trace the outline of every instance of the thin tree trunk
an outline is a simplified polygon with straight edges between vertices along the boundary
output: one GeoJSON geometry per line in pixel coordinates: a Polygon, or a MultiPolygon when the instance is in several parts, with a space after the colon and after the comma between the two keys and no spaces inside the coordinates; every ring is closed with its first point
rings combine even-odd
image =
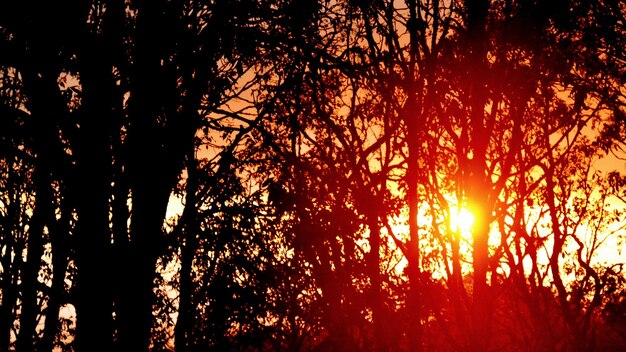
{"type": "MultiPolygon", "coordinates": [[[[22,207],[26,205],[21,202],[22,193],[17,191],[23,187],[16,183],[23,182],[21,177],[15,174],[19,169],[15,163],[10,163],[7,168],[8,177],[7,198],[8,199],[6,212],[10,226],[6,228],[7,233],[3,234],[4,238],[4,245],[0,250],[2,254],[1,263],[3,272],[0,282],[0,289],[2,293],[2,299],[0,302],[0,352],[8,352],[11,342],[11,329],[13,325],[15,317],[14,311],[17,304],[18,294],[18,279],[20,267],[20,260],[21,256],[15,254],[21,252],[16,244],[25,235],[19,230],[24,228],[22,213],[22,207]]],[[[11,160],[12,156],[8,156],[6,160],[11,160]]]]}
{"type": "MultiPolygon", "coordinates": [[[[121,121],[118,121],[119,125],[115,127],[116,132],[112,133],[112,151],[115,156],[112,173],[113,181],[111,208],[111,220],[113,241],[112,248],[112,254],[113,258],[110,269],[115,275],[116,279],[112,281],[112,296],[115,306],[116,319],[115,320],[115,328],[119,331],[123,323],[123,314],[120,310],[124,308],[123,303],[127,294],[128,289],[124,283],[126,278],[123,274],[127,270],[129,247],[129,234],[128,221],[130,217],[130,212],[128,206],[129,194],[130,194],[126,172],[124,172],[123,147],[119,133],[121,126],[121,121]]],[[[114,342],[115,350],[122,350],[119,345],[119,336],[114,342]]]]}
{"type": "Polygon", "coordinates": [[[192,268],[193,261],[197,245],[196,237],[197,221],[196,216],[197,212],[196,195],[198,187],[197,182],[198,172],[195,157],[195,148],[192,142],[191,147],[187,157],[187,168],[188,172],[185,200],[185,208],[182,217],[182,233],[184,240],[182,244],[181,254],[180,284],[178,317],[175,328],[175,348],[176,352],[184,352],[189,350],[191,346],[192,331],[194,314],[193,305],[193,291],[192,268]]]}
{"type": "Polygon", "coordinates": [[[12,262],[11,257],[15,254],[14,247],[10,245],[6,245],[0,250],[4,250],[4,254],[1,262],[3,271],[0,285],[0,289],[2,293],[2,299],[0,302],[0,352],[8,352],[11,341],[11,331],[14,321],[14,309],[17,303],[18,294],[17,289],[17,267],[14,262],[12,262]]]}
{"type": "MultiPolygon", "coordinates": [[[[59,316],[60,308],[64,301],[65,291],[65,281],[69,259],[68,235],[70,231],[71,208],[65,205],[60,208],[62,208],[62,214],[60,219],[50,228],[50,236],[52,251],[52,261],[53,271],[52,280],[46,311],[46,316],[42,339],[38,350],[45,351],[53,351],[55,340],[59,330],[59,316]]],[[[65,200],[61,200],[62,204],[68,202],[65,200]]]]}
{"type": "MultiPolygon", "coordinates": [[[[407,306],[410,316],[410,329],[408,334],[410,350],[415,351],[421,351],[423,347],[422,329],[421,322],[422,317],[420,297],[421,293],[420,280],[421,273],[418,217],[419,209],[419,165],[420,149],[419,132],[420,104],[423,86],[422,80],[417,79],[420,47],[418,28],[413,26],[408,28],[410,44],[409,48],[411,81],[415,84],[413,90],[408,93],[407,105],[403,112],[406,126],[407,152],[407,173],[406,177],[407,187],[407,201],[409,209],[408,226],[409,224],[408,262],[409,296],[407,300],[407,306]]],[[[409,8],[409,22],[415,24],[419,22],[418,3],[414,0],[408,0],[407,4],[409,8]]]]}
{"type": "MultiPolygon", "coordinates": [[[[411,333],[409,337],[411,349],[414,351],[422,350],[421,343],[421,318],[420,295],[420,278],[421,274],[420,261],[420,254],[418,218],[418,181],[417,174],[418,170],[417,155],[417,134],[414,130],[416,129],[414,122],[409,124],[408,143],[409,146],[407,168],[407,179],[408,189],[407,194],[409,209],[409,244],[407,262],[408,260],[409,296],[407,302],[407,306],[409,310],[411,326],[411,333]]],[[[412,116],[407,119],[411,120],[416,117],[412,116]]]]}
{"type": "MultiPolygon", "coordinates": [[[[180,289],[179,314],[175,329],[175,348],[177,352],[187,351],[192,346],[192,331],[194,324],[192,266],[198,244],[196,238],[198,227],[197,211],[198,213],[198,200],[196,194],[198,192],[199,168],[195,153],[195,124],[201,120],[196,108],[197,102],[201,101],[203,93],[207,89],[209,78],[205,70],[194,65],[185,66],[183,80],[187,93],[184,98],[182,115],[177,119],[179,123],[174,128],[179,130],[181,137],[185,136],[181,143],[182,151],[186,154],[187,166],[187,177],[185,209],[182,216],[184,241],[181,254],[180,289]]],[[[198,53],[193,52],[193,43],[185,42],[182,51],[186,62],[200,62],[198,53]]]]}
{"type": "Polygon", "coordinates": [[[486,27],[488,11],[490,5],[488,0],[467,0],[466,5],[467,10],[468,70],[468,77],[470,89],[471,109],[469,118],[470,134],[470,148],[468,157],[467,191],[468,201],[476,219],[473,229],[473,328],[473,342],[471,348],[475,350],[487,350],[489,343],[490,320],[487,275],[489,254],[488,250],[489,224],[491,213],[489,206],[490,185],[486,175],[486,153],[489,136],[485,126],[485,115],[486,89],[485,85],[487,70],[486,56],[487,48],[486,27]]]}
{"type": "Polygon", "coordinates": [[[37,323],[38,303],[37,299],[39,282],[38,279],[42,256],[46,223],[47,225],[48,215],[52,210],[52,204],[53,200],[52,196],[50,170],[47,165],[47,161],[43,161],[48,156],[40,151],[38,158],[38,167],[35,172],[34,177],[36,192],[36,196],[35,207],[29,228],[27,247],[27,257],[21,279],[21,306],[20,327],[16,343],[16,350],[20,352],[34,351],[34,342],[35,330],[37,323]]]}
{"type": "MultiPolygon", "coordinates": [[[[557,210],[555,187],[556,189],[554,169],[555,167],[555,162],[551,155],[549,155],[549,166],[546,171],[546,191],[547,193],[546,202],[548,206],[554,240],[552,251],[550,258],[550,270],[557,293],[556,297],[567,327],[569,328],[569,332],[572,339],[571,345],[572,351],[584,351],[588,349],[585,342],[585,332],[580,327],[579,322],[571,308],[571,304],[568,298],[568,294],[561,276],[561,268],[559,259],[562,253],[567,233],[563,233],[559,225],[558,208],[557,210]]],[[[544,139],[549,150],[550,144],[548,137],[544,139]]]]}
{"type": "Polygon", "coordinates": [[[55,121],[64,113],[61,108],[59,96],[55,93],[57,85],[55,74],[49,71],[38,76],[33,72],[25,72],[24,82],[29,91],[31,99],[29,107],[31,111],[33,122],[36,127],[33,139],[33,150],[36,155],[35,168],[33,176],[33,182],[35,190],[35,206],[29,226],[27,245],[27,257],[21,277],[21,306],[20,327],[16,342],[16,350],[20,352],[34,351],[35,331],[37,323],[38,303],[37,299],[39,282],[38,278],[43,252],[44,239],[47,229],[54,218],[52,179],[52,171],[53,159],[58,149],[58,131],[55,121]]]}
{"type": "MultiPolygon", "coordinates": [[[[371,282],[372,315],[374,332],[374,350],[379,351],[388,351],[389,345],[386,337],[388,335],[385,329],[385,323],[384,306],[382,288],[382,279],[380,269],[380,247],[381,243],[380,234],[380,229],[378,221],[378,216],[373,210],[368,217],[370,233],[369,243],[371,248],[369,256],[369,274],[371,282]]],[[[375,201],[372,207],[377,207],[380,203],[375,201]]]]}

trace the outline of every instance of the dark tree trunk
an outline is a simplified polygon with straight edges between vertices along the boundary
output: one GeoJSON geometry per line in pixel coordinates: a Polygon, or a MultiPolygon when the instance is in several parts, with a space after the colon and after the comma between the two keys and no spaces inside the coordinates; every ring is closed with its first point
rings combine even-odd
{"type": "Polygon", "coordinates": [[[104,52],[101,41],[97,36],[85,40],[81,58],[84,60],[81,71],[81,77],[83,88],[83,107],[80,123],[80,142],[78,158],[79,178],[78,183],[78,236],[76,257],[78,269],[77,296],[77,342],[79,351],[91,351],[99,349],[110,350],[112,346],[113,326],[113,307],[110,271],[112,235],[109,228],[109,202],[111,195],[112,166],[111,143],[111,130],[113,86],[112,67],[108,62],[108,53],[104,52]]]}
{"type": "MultiPolygon", "coordinates": [[[[24,234],[22,230],[25,226],[21,209],[22,205],[21,197],[23,193],[18,191],[24,187],[18,183],[28,182],[25,174],[17,175],[19,171],[26,172],[19,169],[17,163],[13,162],[7,163],[7,180],[8,186],[6,191],[7,203],[6,213],[8,226],[4,227],[7,233],[2,234],[4,241],[3,245],[0,249],[1,256],[0,263],[3,269],[0,281],[0,289],[2,293],[2,298],[0,302],[0,352],[8,352],[11,342],[11,331],[15,318],[14,313],[18,297],[18,280],[21,263],[20,257],[14,253],[20,253],[21,249],[18,243],[24,238],[24,234]]],[[[14,156],[7,156],[6,160],[13,160],[14,156]]]]}
{"type": "Polygon", "coordinates": [[[18,267],[16,262],[13,262],[11,258],[15,252],[14,250],[14,246],[8,244],[3,248],[5,255],[3,255],[1,264],[3,269],[0,287],[1,292],[2,290],[2,299],[0,302],[0,352],[8,352],[11,341],[11,329],[13,325],[15,317],[14,313],[14,309],[17,303],[18,294],[17,289],[17,283],[18,267]]]}
{"type": "MultiPolygon", "coordinates": [[[[124,257],[126,263],[119,275],[124,278],[125,294],[120,297],[119,349],[130,351],[148,351],[152,321],[152,312],[155,264],[164,239],[162,227],[171,190],[176,180],[177,166],[172,157],[172,150],[167,142],[167,132],[163,124],[174,118],[171,114],[176,109],[171,109],[167,100],[174,98],[163,93],[176,82],[168,82],[161,61],[163,51],[167,46],[166,39],[172,34],[164,32],[169,23],[160,21],[165,4],[161,1],[149,1],[139,4],[135,40],[134,62],[130,72],[131,84],[131,99],[129,103],[130,124],[126,141],[128,148],[128,155],[126,169],[132,197],[132,206],[130,230],[130,241],[124,257]]],[[[181,139],[186,137],[177,134],[174,138],[181,139]]]]}
{"type": "Polygon", "coordinates": [[[486,29],[487,17],[490,4],[488,0],[466,1],[467,17],[467,61],[470,107],[469,123],[470,129],[470,148],[467,152],[473,153],[467,162],[467,190],[468,203],[472,208],[476,221],[473,228],[473,328],[472,350],[486,350],[489,345],[490,320],[487,275],[489,254],[488,249],[488,243],[491,213],[489,208],[490,182],[487,178],[486,154],[489,135],[485,125],[485,115],[487,71],[487,38],[486,29]]]}
{"type": "MultiPolygon", "coordinates": [[[[177,181],[189,144],[193,143],[199,104],[208,82],[206,69],[197,70],[195,65],[207,63],[195,57],[177,70],[183,75],[180,82],[167,63],[168,51],[177,46],[181,57],[189,58],[193,49],[182,35],[187,29],[184,23],[179,23],[177,3],[170,3],[163,1],[148,1],[139,4],[135,39],[134,60],[130,73],[131,85],[131,97],[129,101],[129,129],[125,143],[128,148],[125,170],[132,196],[132,209],[128,249],[124,255],[126,264],[120,275],[125,278],[126,290],[120,301],[120,318],[119,337],[120,349],[132,351],[147,351],[150,341],[150,331],[153,322],[152,315],[153,291],[156,259],[163,248],[164,236],[162,227],[170,194],[177,181]],[[172,40],[180,40],[177,45],[172,40]]],[[[209,57],[200,57],[205,60],[209,57]]]]}
{"type": "MultiPolygon", "coordinates": [[[[155,272],[155,265],[160,246],[163,240],[162,235],[162,225],[169,195],[168,188],[162,185],[155,187],[135,187],[132,191],[133,195],[132,199],[133,207],[130,230],[131,240],[126,258],[126,265],[121,274],[125,278],[122,283],[125,287],[125,292],[120,303],[120,320],[119,341],[121,349],[131,351],[148,351],[152,321],[152,306],[154,299],[153,293],[155,272]]],[[[149,176],[145,175],[142,180],[147,184],[149,176]]]]}
{"type": "Polygon", "coordinates": [[[24,76],[24,82],[31,96],[30,108],[33,125],[38,127],[34,129],[33,140],[33,150],[36,155],[36,164],[33,176],[33,181],[35,192],[35,207],[29,226],[27,246],[27,257],[21,277],[22,284],[21,289],[22,301],[19,333],[16,342],[16,351],[34,351],[36,321],[39,310],[37,298],[39,281],[38,279],[47,227],[54,221],[54,196],[52,186],[52,165],[61,161],[54,158],[59,156],[59,133],[56,123],[62,116],[64,112],[58,92],[55,73],[49,70],[37,75],[32,71],[27,71],[24,76]]]}
{"type": "Polygon", "coordinates": [[[197,182],[198,172],[194,145],[191,143],[190,151],[187,156],[187,171],[188,175],[187,179],[185,201],[185,208],[181,219],[182,227],[181,261],[179,295],[179,303],[178,316],[175,328],[175,348],[176,352],[185,352],[189,350],[191,346],[193,320],[195,313],[193,306],[193,291],[192,266],[195,255],[197,244],[196,236],[197,224],[197,212],[196,195],[198,187],[197,182]]]}
{"type": "MultiPolygon", "coordinates": [[[[384,310],[384,301],[382,289],[382,276],[380,270],[380,254],[381,238],[378,216],[374,210],[368,215],[368,223],[370,231],[369,243],[371,248],[368,265],[369,269],[369,274],[371,282],[371,300],[372,314],[374,333],[374,350],[379,351],[387,351],[389,348],[389,342],[387,339],[388,334],[385,327],[386,325],[384,310]]],[[[371,207],[374,208],[380,206],[381,202],[375,201],[371,207]]]]}
{"type": "Polygon", "coordinates": [[[16,343],[16,350],[21,352],[34,351],[34,340],[35,330],[37,323],[37,316],[39,308],[37,300],[39,280],[38,279],[42,256],[45,232],[45,228],[47,224],[48,215],[52,210],[52,204],[53,200],[52,196],[50,172],[46,161],[40,160],[46,157],[45,152],[38,156],[39,162],[39,166],[34,175],[34,179],[36,192],[36,198],[35,207],[29,228],[27,247],[28,248],[27,257],[22,274],[21,296],[22,300],[21,305],[20,328],[16,343]]]}
{"type": "MultiPolygon", "coordinates": [[[[407,151],[407,169],[406,173],[407,191],[406,199],[409,207],[409,238],[408,243],[407,270],[409,282],[409,296],[407,300],[407,307],[409,314],[409,328],[407,332],[409,348],[414,351],[419,351],[423,350],[421,320],[422,316],[420,294],[421,294],[420,281],[421,271],[420,260],[419,228],[418,224],[419,202],[419,167],[418,158],[420,158],[419,121],[418,120],[421,116],[420,111],[423,93],[423,82],[420,78],[416,80],[420,54],[419,33],[417,28],[410,27],[409,34],[410,45],[409,49],[411,82],[414,87],[412,91],[408,91],[408,99],[403,113],[406,129],[407,151]]],[[[420,20],[418,4],[415,0],[408,0],[407,4],[409,8],[409,19],[410,23],[416,23],[420,20]]]]}
{"type": "MultiPolygon", "coordinates": [[[[409,142],[409,158],[407,172],[409,216],[409,242],[408,255],[407,259],[408,263],[407,267],[409,283],[409,296],[407,300],[407,306],[410,316],[410,330],[409,337],[412,350],[418,351],[421,350],[421,319],[420,296],[420,275],[421,271],[420,264],[418,214],[418,190],[417,171],[418,167],[417,162],[417,147],[411,142],[409,142]]],[[[408,136],[409,140],[417,138],[415,132],[409,132],[408,136]]],[[[414,130],[415,124],[411,123],[408,131],[414,130]]],[[[411,119],[415,118],[415,115],[408,118],[411,119]]]]}
{"type": "Polygon", "coordinates": [[[410,321],[408,334],[410,348],[414,351],[418,351],[422,350],[420,293],[421,295],[420,280],[421,273],[420,262],[419,227],[418,224],[419,201],[418,194],[419,180],[418,176],[419,168],[418,159],[420,151],[419,144],[418,124],[416,120],[419,116],[417,108],[416,97],[414,96],[409,102],[405,114],[407,133],[408,156],[407,165],[407,201],[409,209],[409,216],[408,220],[409,228],[408,251],[407,261],[408,261],[407,269],[409,282],[409,296],[407,299],[407,306],[410,321]]]}
{"type": "Polygon", "coordinates": [[[45,351],[52,351],[54,347],[55,339],[59,331],[59,314],[61,305],[64,303],[65,291],[65,281],[69,259],[69,249],[68,242],[70,230],[71,208],[63,204],[68,202],[62,199],[61,213],[61,217],[50,229],[50,238],[52,250],[52,261],[53,271],[52,280],[45,316],[46,316],[42,339],[38,350],[45,351]]]}

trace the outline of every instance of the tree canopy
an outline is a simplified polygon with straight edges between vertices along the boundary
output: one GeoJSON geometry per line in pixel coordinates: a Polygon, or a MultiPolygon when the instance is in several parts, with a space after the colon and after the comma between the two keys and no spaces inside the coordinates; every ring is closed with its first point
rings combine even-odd
{"type": "Polygon", "coordinates": [[[430,351],[552,350],[601,351],[626,349],[626,287],[624,243],[626,239],[626,88],[626,8],[620,0],[445,0],[219,0],[102,0],[47,2],[28,0],[0,3],[0,351],[430,351]]]}

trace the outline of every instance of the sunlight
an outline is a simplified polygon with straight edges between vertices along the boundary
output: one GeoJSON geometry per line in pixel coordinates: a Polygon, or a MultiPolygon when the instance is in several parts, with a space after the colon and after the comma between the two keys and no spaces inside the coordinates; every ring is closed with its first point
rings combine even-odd
{"type": "Polygon", "coordinates": [[[455,207],[452,207],[450,213],[450,227],[453,232],[459,232],[463,237],[467,238],[471,236],[472,227],[475,221],[475,218],[472,212],[468,209],[464,207],[459,208],[455,207]]]}

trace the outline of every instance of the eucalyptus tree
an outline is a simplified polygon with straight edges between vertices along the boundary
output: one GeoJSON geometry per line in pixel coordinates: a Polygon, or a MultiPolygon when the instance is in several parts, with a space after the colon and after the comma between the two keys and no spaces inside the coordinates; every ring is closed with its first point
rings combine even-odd
{"type": "MultiPolygon", "coordinates": [[[[368,67],[371,79],[380,83],[369,88],[395,103],[389,105],[404,122],[402,150],[406,150],[406,190],[409,219],[409,241],[407,245],[409,283],[427,292],[426,285],[419,283],[420,271],[433,272],[424,261],[427,248],[419,247],[419,239],[441,243],[442,263],[450,289],[449,299],[456,316],[441,317],[456,320],[455,336],[461,336],[459,343],[466,348],[484,349],[490,346],[490,318],[494,312],[489,303],[496,299],[502,247],[496,250],[490,242],[495,240],[494,223],[514,220],[501,218],[512,208],[527,214],[526,206],[538,196],[533,190],[546,182],[544,198],[548,204],[569,204],[574,193],[553,193],[559,183],[597,184],[597,190],[607,191],[605,182],[569,169],[554,173],[566,159],[585,164],[601,156],[594,143],[584,135],[608,122],[602,115],[611,109],[619,120],[620,93],[619,88],[621,58],[614,48],[622,35],[618,29],[623,9],[611,2],[595,5],[572,2],[551,3],[482,1],[478,2],[407,2],[406,7],[396,2],[372,5],[365,25],[365,49],[360,49],[356,40],[354,52],[381,51],[386,59],[379,61],[388,71],[368,67]],[[476,219],[470,240],[463,239],[449,227],[453,202],[470,209],[476,219]],[[537,169],[551,171],[537,178],[529,189],[525,184],[527,177],[537,177],[537,169]],[[459,252],[463,241],[470,242],[471,259],[459,252]],[[469,259],[471,264],[468,272],[463,272],[462,262],[469,259]],[[469,285],[462,278],[469,272],[473,279],[469,285]],[[540,150],[526,145],[542,142],[540,150]],[[578,148],[586,150],[587,154],[582,160],[578,148]],[[527,193],[515,192],[520,183],[527,193]],[[603,20],[614,25],[602,26],[603,20]]],[[[561,282],[559,256],[564,254],[563,242],[576,237],[558,230],[571,225],[553,207],[552,230],[556,243],[549,268],[561,307],[571,304],[570,293],[561,282]]],[[[602,284],[586,259],[577,264],[600,293],[602,284]]],[[[607,211],[588,207],[583,217],[601,213],[603,221],[615,221],[615,217],[606,217],[607,211]]],[[[427,316],[415,306],[409,311],[419,317],[412,325],[417,326],[427,316]]],[[[516,235],[509,230],[498,235],[503,244],[516,235]]],[[[410,293],[409,299],[419,297],[420,289],[410,293]]],[[[419,334],[411,334],[419,349],[419,334]]],[[[575,328],[569,337],[582,336],[575,328]]],[[[570,314],[564,307],[562,313],[567,321],[570,314]]],[[[595,223],[590,227],[603,228],[601,224],[595,223]]]]}
{"type": "Polygon", "coordinates": [[[283,163],[279,185],[293,208],[292,215],[297,225],[294,235],[297,254],[313,267],[312,273],[322,292],[320,299],[325,308],[323,314],[331,345],[344,345],[353,348],[368,345],[371,340],[377,348],[384,349],[388,342],[396,343],[392,337],[394,329],[385,330],[391,313],[396,310],[391,293],[384,289],[388,275],[396,275],[390,266],[393,250],[398,251],[397,245],[381,231],[387,221],[388,211],[394,211],[393,196],[389,190],[389,175],[400,167],[400,159],[394,150],[400,123],[385,99],[388,95],[378,95],[369,87],[382,82],[377,75],[386,73],[384,58],[378,46],[370,46],[371,16],[378,16],[379,6],[359,5],[348,2],[321,2],[300,13],[303,29],[293,32],[284,32],[281,26],[274,27],[278,38],[285,43],[273,51],[286,58],[272,77],[277,83],[270,82],[270,98],[260,104],[263,112],[277,117],[263,120],[257,128],[283,163]],[[368,321],[362,313],[370,309],[372,327],[366,327],[368,321]]]}
{"type": "MultiPolygon", "coordinates": [[[[54,281],[63,285],[68,255],[73,253],[78,272],[72,281],[77,315],[77,348],[81,350],[112,349],[114,344],[120,348],[139,351],[148,349],[152,322],[153,283],[155,264],[165,239],[162,227],[169,198],[182,169],[186,145],[192,142],[200,121],[198,112],[202,105],[219,101],[237,74],[236,66],[225,64],[239,60],[233,39],[245,31],[246,7],[233,11],[239,3],[202,4],[195,2],[134,2],[112,1],[68,2],[52,6],[26,2],[2,5],[3,65],[15,71],[21,81],[25,104],[20,108],[32,122],[32,150],[35,156],[33,180],[36,191],[22,281],[20,327],[17,338],[19,350],[31,350],[36,339],[37,298],[41,291],[37,283],[47,233],[52,238],[72,238],[73,252],[53,247],[54,281]],[[71,201],[60,218],[78,225],[75,233],[67,226],[56,226],[55,197],[71,201]]],[[[53,308],[45,323],[53,324],[58,320],[53,308]]],[[[68,241],[52,241],[64,247],[68,241]]]]}
{"type": "MultiPolygon", "coordinates": [[[[571,279],[600,293],[604,284],[590,263],[596,242],[585,243],[578,232],[582,222],[592,231],[587,235],[597,240],[602,232],[607,232],[606,223],[617,223],[606,204],[608,185],[585,166],[603,156],[594,139],[607,121],[606,112],[621,98],[605,93],[620,79],[615,70],[606,68],[601,75],[609,84],[599,84],[598,61],[619,62],[619,57],[604,57],[610,45],[587,46],[586,35],[602,33],[597,27],[608,12],[619,18],[624,15],[608,2],[597,7],[579,3],[485,2],[475,8],[468,6],[464,18],[467,27],[454,37],[456,54],[449,55],[443,78],[447,80],[447,94],[437,117],[445,129],[444,147],[453,151],[457,169],[457,199],[467,202],[476,219],[472,232],[473,301],[471,325],[475,333],[468,343],[475,348],[486,348],[502,342],[498,337],[490,339],[488,323],[496,308],[488,303],[497,299],[501,281],[527,275],[527,268],[519,260],[516,270],[500,266],[504,248],[519,241],[535,262],[542,249],[548,251],[550,259],[540,282],[522,284],[525,291],[530,284],[536,294],[550,287],[556,292],[560,318],[571,329],[567,338],[572,347],[591,348],[587,325],[573,317],[588,319],[597,302],[588,306],[585,314],[569,311],[575,296],[571,290],[571,279]],[[583,276],[566,279],[563,272],[564,255],[583,276]],[[537,215],[549,224],[548,229],[536,230],[547,224],[528,220],[537,215]],[[580,247],[575,254],[564,246],[571,241],[580,247]],[[595,87],[595,96],[588,90],[591,85],[595,87]],[[594,191],[603,195],[596,198],[594,191]]],[[[603,34],[618,41],[619,33],[603,34]]],[[[540,325],[541,316],[531,317],[540,325]]]]}
{"type": "Polygon", "coordinates": [[[619,317],[625,284],[619,265],[601,262],[601,244],[618,235],[625,182],[622,174],[593,168],[609,155],[621,155],[624,141],[624,8],[620,1],[372,1],[144,1],[98,0],[43,4],[31,1],[0,4],[0,187],[0,253],[1,257],[0,350],[115,349],[143,351],[175,345],[175,350],[214,349],[390,350],[455,349],[599,349],[622,342],[608,332],[619,317]],[[451,221],[464,207],[476,220],[466,235],[451,221]],[[61,315],[76,307],[75,344],[61,315]],[[181,200],[181,217],[166,220],[168,207],[181,200]]]}

